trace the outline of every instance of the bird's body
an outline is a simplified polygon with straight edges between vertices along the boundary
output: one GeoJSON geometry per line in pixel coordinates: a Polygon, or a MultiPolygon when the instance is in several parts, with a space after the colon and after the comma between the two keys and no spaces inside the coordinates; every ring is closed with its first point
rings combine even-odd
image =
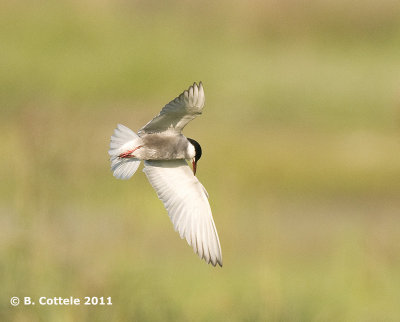
{"type": "Polygon", "coordinates": [[[109,154],[111,163],[111,167],[115,177],[119,179],[128,179],[136,172],[142,159],[145,165],[144,171],[154,189],[167,210],[175,229],[180,234],[181,238],[185,238],[199,256],[215,266],[217,262],[222,267],[222,257],[218,235],[216,230],[208,200],[208,193],[195,175],[197,162],[202,154],[201,146],[195,140],[185,137],[181,132],[187,123],[201,113],[205,102],[204,92],[201,82],[198,86],[196,83],[186,91],[165,106],[157,116],[143,127],[137,134],[119,123],[111,139],[109,154]],[[190,169],[185,160],[192,160],[193,173],[190,169]]]}
{"type": "Polygon", "coordinates": [[[163,133],[161,134],[157,133],[155,134],[152,133],[148,134],[143,134],[140,136],[141,140],[139,143],[142,147],[133,152],[134,157],[141,160],[161,160],[184,159],[188,159],[190,160],[195,157],[195,151],[189,143],[188,139],[183,135],[176,135],[172,133],[163,133]]]}

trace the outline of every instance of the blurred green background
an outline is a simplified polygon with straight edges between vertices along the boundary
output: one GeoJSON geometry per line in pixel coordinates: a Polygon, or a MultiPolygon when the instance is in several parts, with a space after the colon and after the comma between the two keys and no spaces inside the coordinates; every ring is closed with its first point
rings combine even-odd
{"type": "Polygon", "coordinates": [[[0,99],[1,103],[0,214],[0,321],[400,321],[400,156],[399,152],[400,90],[400,3],[394,0],[353,2],[321,0],[309,1],[113,1],[3,1],[0,5],[0,99]],[[198,168],[198,177],[207,188],[221,242],[225,267],[216,269],[200,260],[175,232],[161,203],[140,169],[128,182],[113,179],[107,153],[110,135],[118,122],[137,130],[159,112],[160,108],[193,83],[202,80],[205,88],[206,106],[203,115],[186,127],[184,133],[200,142],[204,152],[198,168]],[[10,306],[11,296],[50,297],[112,296],[112,307],[10,306]]]}

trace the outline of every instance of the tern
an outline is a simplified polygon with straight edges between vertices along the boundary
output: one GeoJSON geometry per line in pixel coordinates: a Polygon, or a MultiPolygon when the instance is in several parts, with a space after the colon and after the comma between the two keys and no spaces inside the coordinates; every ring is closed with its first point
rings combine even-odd
{"type": "Polygon", "coordinates": [[[163,107],[159,114],[139,130],[137,134],[124,125],[118,124],[111,138],[109,153],[113,175],[118,179],[127,180],[136,172],[142,160],[144,161],[144,172],[159,198],[163,203],[173,224],[175,230],[179,233],[181,238],[185,239],[199,257],[214,266],[218,265],[222,266],[222,254],[218,235],[208,199],[208,193],[195,175],[198,161],[201,157],[202,151],[200,144],[193,139],[185,137],[182,133],[183,128],[192,120],[202,113],[205,103],[204,87],[200,81],[199,86],[195,83],[177,97],[163,107]],[[193,173],[188,165],[186,159],[192,163],[193,173]]]}

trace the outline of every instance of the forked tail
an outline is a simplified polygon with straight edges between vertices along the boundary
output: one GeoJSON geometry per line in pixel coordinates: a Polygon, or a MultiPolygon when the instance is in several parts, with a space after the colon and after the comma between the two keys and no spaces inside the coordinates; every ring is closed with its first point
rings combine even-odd
{"type": "Polygon", "coordinates": [[[126,180],[132,177],[132,176],[137,170],[140,164],[140,160],[133,157],[128,157],[128,152],[138,147],[141,143],[141,138],[135,133],[124,125],[118,124],[111,138],[109,154],[110,155],[111,167],[114,176],[118,179],[126,180]]]}

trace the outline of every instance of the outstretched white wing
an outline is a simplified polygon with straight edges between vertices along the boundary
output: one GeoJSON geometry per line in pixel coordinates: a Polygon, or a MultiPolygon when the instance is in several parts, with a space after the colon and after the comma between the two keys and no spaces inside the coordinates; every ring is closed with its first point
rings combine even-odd
{"type": "Polygon", "coordinates": [[[138,133],[140,135],[148,133],[157,133],[169,130],[179,134],[189,121],[193,119],[198,115],[202,113],[205,101],[205,96],[201,81],[198,85],[195,83],[176,98],[166,105],[164,107],[157,116],[140,129],[138,133]]]}
{"type": "Polygon", "coordinates": [[[161,161],[145,161],[144,171],[149,181],[157,193],[158,197],[163,203],[174,226],[175,230],[179,232],[181,238],[185,238],[197,254],[207,262],[215,266],[217,263],[222,267],[222,255],[217,231],[214,223],[210,206],[208,200],[207,192],[187,164],[185,160],[163,160],[161,161]]]}

